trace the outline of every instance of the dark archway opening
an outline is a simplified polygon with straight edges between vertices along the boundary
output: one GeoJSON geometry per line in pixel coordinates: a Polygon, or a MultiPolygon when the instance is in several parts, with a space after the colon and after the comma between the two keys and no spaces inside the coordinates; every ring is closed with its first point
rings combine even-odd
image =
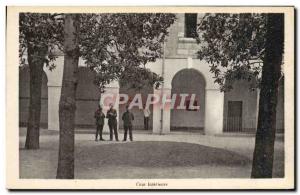
{"type": "Polygon", "coordinates": [[[171,130],[185,130],[202,131],[204,130],[205,112],[205,93],[206,83],[203,75],[194,69],[185,69],[178,72],[174,77],[172,81],[172,89],[171,91],[172,97],[175,93],[177,96],[175,106],[171,111],[171,130]],[[180,102],[183,98],[180,97],[179,94],[190,94],[185,100],[185,109],[177,109],[180,102]],[[199,109],[189,109],[190,104],[195,106],[199,106],[199,109]],[[195,101],[192,101],[191,94],[195,94],[195,101]]]}
{"type": "Polygon", "coordinates": [[[76,93],[76,108],[75,125],[78,127],[95,127],[95,121],[94,114],[98,107],[100,98],[100,91],[98,87],[94,84],[94,80],[96,72],[92,71],[90,68],[86,67],[79,67],[78,72],[78,83],[76,93]]]}
{"type": "MultiPolygon", "coordinates": [[[[29,67],[20,67],[19,70],[19,126],[24,127],[28,126],[27,125],[29,115],[30,95],[30,76],[29,67]]],[[[43,72],[42,79],[41,107],[41,111],[40,126],[44,128],[48,128],[48,87],[47,85],[48,81],[47,76],[45,72],[43,72]]]]}

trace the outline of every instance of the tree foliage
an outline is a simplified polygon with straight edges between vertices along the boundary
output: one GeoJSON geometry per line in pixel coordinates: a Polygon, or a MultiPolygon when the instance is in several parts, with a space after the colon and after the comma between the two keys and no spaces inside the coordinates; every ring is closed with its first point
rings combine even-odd
{"type": "Polygon", "coordinates": [[[82,58],[86,61],[87,66],[97,71],[95,82],[102,91],[106,85],[113,80],[119,80],[128,81],[129,85],[134,88],[140,88],[146,85],[157,86],[162,82],[162,78],[145,67],[147,63],[154,61],[162,55],[162,45],[168,33],[168,29],[176,19],[174,14],[150,13],[119,13],[115,14],[84,14],[81,18],[80,39],[80,50],[82,58]]]}
{"type": "Polygon", "coordinates": [[[220,85],[222,91],[226,91],[232,89],[232,80],[241,79],[252,80],[254,77],[258,82],[259,79],[265,52],[266,16],[265,14],[246,13],[238,14],[224,14],[218,13],[216,14],[205,14],[198,26],[198,30],[196,38],[200,45],[200,49],[198,52],[198,57],[202,60],[207,61],[210,65],[210,71],[214,74],[215,82],[220,85]]]}
{"type": "MultiPolygon", "coordinates": [[[[95,84],[103,91],[106,85],[112,81],[122,78],[128,81],[132,88],[140,88],[146,85],[159,86],[163,79],[158,75],[145,67],[148,62],[153,62],[162,55],[162,44],[168,34],[168,29],[175,20],[175,14],[149,13],[115,13],[113,14],[80,14],[80,28],[79,37],[80,55],[83,59],[88,67],[97,72],[95,80],[95,84]],[[140,77],[134,77],[137,73],[140,77]]],[[[20,13],[20,46],[19,50],[20,60],[20,64],[26,64],[26,53],[29,43],[35,47],[46,47],[48,51],[44,59],[46,65],[52,70],[55,66],[54,61],[57,57],[57,50],[63,51],[62,45],[64,40],[63,31],[64,14],[20,13]]]]}
{"type": "Polygon", "coordinates": [[[20,65],[22,66],[27,65],[28,47],[30,47],[34,50],[38,50],[42,48],[46,49],[47,51],[45,56],[35,56],[38,58],[42,58],[46,66],[51,70],[55,67],[53,62],[57,57],[57,50],[62,48],[63,36],[63,19],[61,14],[28,13],[20,13],[19,18],[19,51],[20,65]]]}

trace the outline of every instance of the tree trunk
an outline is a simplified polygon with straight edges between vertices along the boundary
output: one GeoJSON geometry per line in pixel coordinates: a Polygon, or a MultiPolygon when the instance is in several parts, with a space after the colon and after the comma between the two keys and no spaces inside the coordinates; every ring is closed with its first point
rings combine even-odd
{"type": "Polygon", "coordinates": [[[260,97],[259,104],[258,122],[257,129],[254,153],[253,156],[252,174],[251,177],[254,178],[272,178],[272,177],[274,146],[276,126],[276,111],[278,88],[278,84],[280,76],[284,42],[284,14],[268,14],[267,17],[266,50],[265,56],[263,61],[262,76],[260,97]]]}
{"type": "Polygon", "coordinates": [[[74,14],[67,14],[65,18],[64,31],[64,54],[65,52],[64,61],[63,80],[60,100],[59,107],[59,121],[60,125],[59,146],[59,153],[57,173],[57,178],[62,179],[74,179],[74,125],[76,105],[76,99],[77,76],[79,56],[78,34],[79,28],[79,16],[74,14]]]}
{"type": "Polygon", "coordinates": [[[27,126],[27,132],[25,144],[25,148],[28,149],[39,149],[39,130],[40,125],[41,103],[41,95],[43,68],[45,56],[47,52],[47,47],[42,48],[40,47],[33,47],[32,45],[28,44],[28,61],[30,73],[30,97],[29,116],[27,126]]]}

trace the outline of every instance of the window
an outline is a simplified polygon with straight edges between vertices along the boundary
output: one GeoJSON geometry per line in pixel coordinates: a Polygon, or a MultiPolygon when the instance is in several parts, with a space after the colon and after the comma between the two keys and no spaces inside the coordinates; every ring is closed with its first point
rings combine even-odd
{"type": "Polygon", "coordinates": [[[196,33],[197,23],[197,14],[190,13],[186,13],[185,16],[185,37],[190,38],[194,37],[196,33]]]}

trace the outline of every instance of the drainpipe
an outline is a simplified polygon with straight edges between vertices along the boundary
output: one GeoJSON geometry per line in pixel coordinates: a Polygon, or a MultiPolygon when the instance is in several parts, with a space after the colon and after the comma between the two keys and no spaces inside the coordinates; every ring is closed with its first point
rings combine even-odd
{"type": "MultiPolygon", "coordinates": [[[[162,76],[163,78],[165,77],[164,73],[165,75],[165,40],[163,43],[163,52],[162,67],[162,76]]],[[[160,121],[161,119],[161,124],[160,135],[164,134],[163,133],[163,124],[164,116],[163,118],[164,111],[162,107],[161,112],[161,117],[160,121]]],[[[164,81],[162,82],[161,91],[161,96],[163,95],[164,87],[164,81]]]]}

